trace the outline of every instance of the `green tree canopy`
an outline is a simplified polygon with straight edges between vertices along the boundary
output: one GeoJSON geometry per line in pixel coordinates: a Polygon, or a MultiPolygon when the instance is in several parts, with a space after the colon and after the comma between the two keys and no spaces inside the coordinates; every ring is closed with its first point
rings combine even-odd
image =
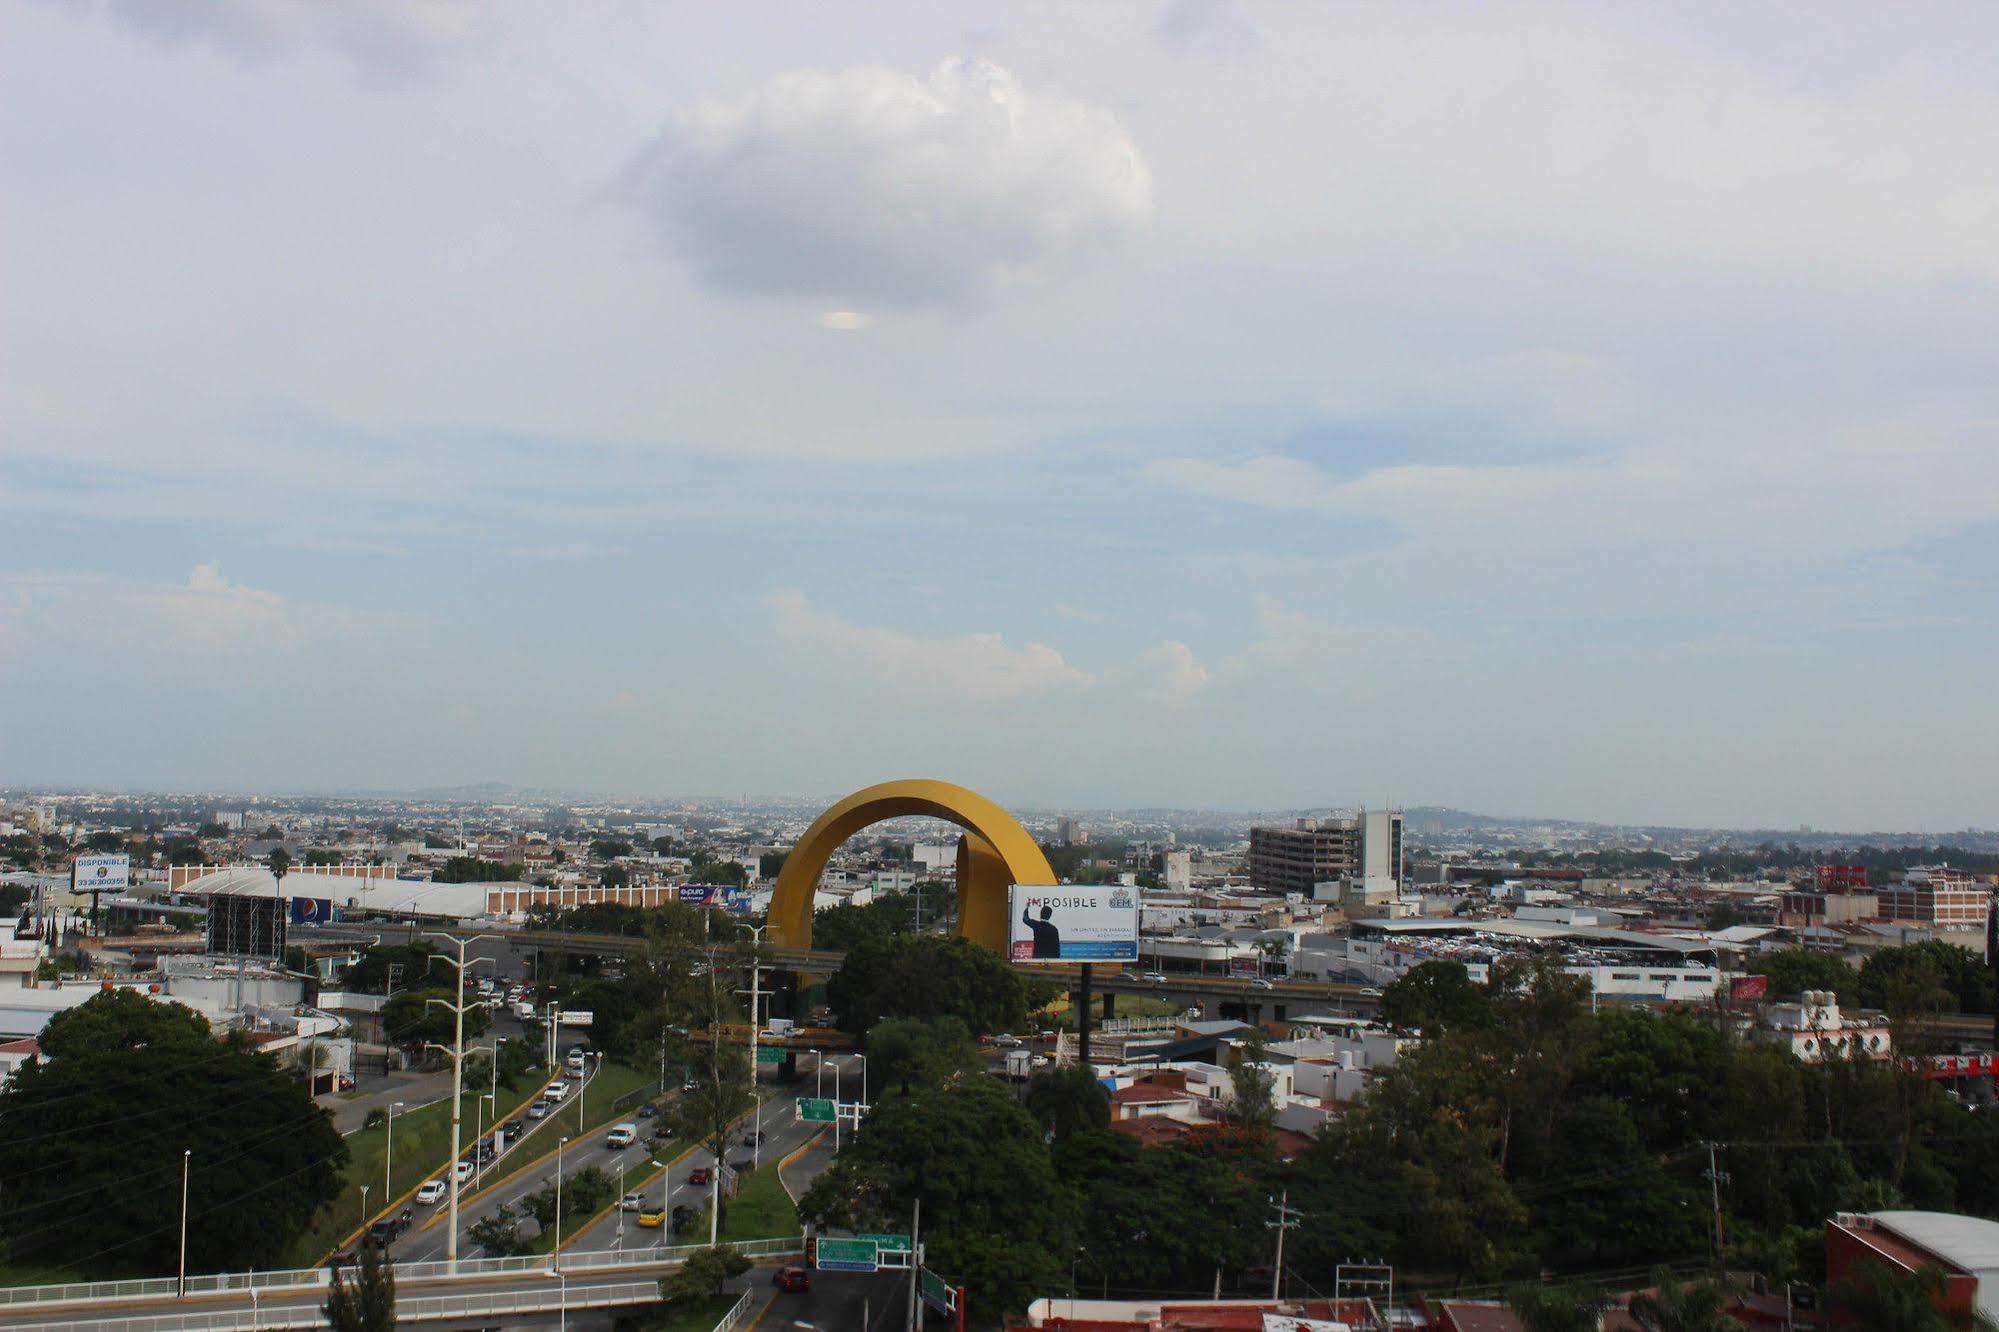
{"type": "MultiPolygon", "coordinates": [[[[444,1005],[454,1000],[453,992],[443,986],[400,991],[388,999],[381,1011],[382,1030],[388,1039],[397,1045],[416,1045],[429,1042],[447,1046],[454,1042],[456,1019],[452,1010],[444,1005]]],[[[490,1025],[490,1009],[475,1003],[464,1012],[464,1035],[468,1041],[486,1032],[490,1025]]]]}
{"type": "Polygon", "coordinates": [[[974,1035],[981,1036],[1023,1025],[1026,1021],[1025,992],[1020,975],[996,954],[964,938],[923,935],[898,935],[863,940],[848,952],[839,970],[828,980],[828,997],[844,1029],[858,1036],[886,1017],[926,1017],[950,1015],[961,1019],[974,1035]]]}
{"type": "Polygon", "coordinates": [[[336,1266],[332,1273],[328,1299],[322,1310],[334,1332],[392,1332],[395,1325],[395,1290],[393,1268],[376,1245],[365,1244],[361,1247],[359,1273],[349,1273],[336,1266]]]}
{"type": "Polygon", "coordinates": [[[981,1062],[980,1048],[963,1021],[954,1015],[929,1018],[887,1018],[867,1032],[867,1053],[875,1086],[885,1091],[897,1089],[906,1094],[916,1085],[938,1083],[953,1072],[977,1070],[981,1062]]]}
{"type": "Polygon", "coordinates": [[[187,1154],[189,1271],[281,1266],[288,1245],[338,1192],[347,1146],[301,1084],[274,1062],[234,1043],[207,1041],[177,1006],[113,992],[99,995],[49,1023],[57,1054],[21,1067],[4,1095],[6,1130],[0,1137],[0,1178],[7,1202],[0,1209],[0,1238],[13,1259],[74,1267],[94,1277],[172,1271],[176,1262],[184,1150],[187,1154]],[[130,1008],[133,1001],[164,1011],[154,1014],[130,1008]]]}
{"type": "Polygon", "coordinates": [[[1898,1013],[1951,1012],[1990,1014],[1994,1011],[1994,972],[1976,952],[1937,939],[1911,945],[1881,949],[1868,958],[1860,973],[1856,993],[1860,1005],[1898,1013]]]}
{"type": "Polygon", "coordinates": [[[215,1047],[208,1022],[200,1013],[179,1003],[151,998],[130,987],[102,991],[85,1003],[54,1015],[36,1039],[43,1057],[52,1060],[107,1051],[151,1048],[184,1050],[196,1059],[215,1047]]]}
{"type": "Polygon", "coordinates": [[[433,881],[442,883],[512,882],[522,879],[525,871],[524,864],[495,862],[471,856],[451,856],[433,873],[433,881]]]}
{"type": "Polygon", "coordinates": [[[1856,998],[1858,977],[1852,968],[1836,954],[1800,948],[1790,948],[1760,954],[1749,960],[1748,969],[1753,973],[1769,976],[1771,993],[1779,997],[1793,997],[1808,990],[1828,990],[1837,993],[1843,1003],[1852,1003],[1856,998]]]}
{"type": "Polygon", "coordinates": [[[1443,959],[1419,963],[1384,989],[1380,1003],[1382,1018],[1397,1026],[1437,1033],[1486,1025],[1491,1019],[1491,1003],[1486,987],[1472,980],[1464,964],[1443,959]]]}
{"type": "Polygon", "coordinates": [[[821,1225],[855,1229],[904,1229],[919,1198],[931,1266],[967,1284],[976,1308],[1018,1310],[1035,1296],[1066,1286],[1077,1223],[1075,1194],[1058,1179],[1039,1124],[998,1081],[981,1075],[959,1075],[940,1085],[879,1101],[859,1134],[808,1190],[800,1211],[821,1225]]]}
{"type": "Polygon", "coordinates": [[[1108,1128],[1110,1121],[1110,1097],[1091,1067],[1078,1064],[1066,1067],[1046,1069],[1032,1076],[1026,1091],[1025,1104],[1036,1121],[1048,1127],[1055,1141],[1061,1142],[1078,1133],[1103,1131],[1108,1128]]]}

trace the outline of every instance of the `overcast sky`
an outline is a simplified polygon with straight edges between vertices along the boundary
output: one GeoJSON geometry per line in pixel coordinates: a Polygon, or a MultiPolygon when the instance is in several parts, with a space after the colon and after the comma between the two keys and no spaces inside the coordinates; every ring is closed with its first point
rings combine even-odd
{"type": "Polygon", "coordinates": [[[891,776],[944,776],[1013,803],[1265,807],[1390,802],[1646,822],[1938,830],[1999,823],[1999,591],[1999,10],[1991,6],[1121,3],[540,5],[114,0],[7,5],[0,35],[0,781],[285,789],[501,781],[632,793],[833,794],[891,776]]]}

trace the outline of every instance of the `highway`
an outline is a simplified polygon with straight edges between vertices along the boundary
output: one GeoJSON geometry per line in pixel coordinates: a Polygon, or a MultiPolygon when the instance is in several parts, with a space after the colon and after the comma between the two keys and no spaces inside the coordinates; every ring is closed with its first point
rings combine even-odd
{"type": "MultiPolygon", "coordinates": [[[[567,1100],[543,1133],[530,1136],[522,1150],[533,1154],[511,1163],[503,1156],[484,1190],[460,1201],[460,1258],[485,1256],[468,1237],[473,1225],[508,1205],[522,1217],[520,1234],[531,1238],[537,1230],[520,1205],[524,1197],[553,1182],[558,1165],[554,1145],[564,1117],[575,1115],[567,1100]]],[[[567,1177],[588,1166],[599,1166],[617,1182],[622,1172],[624,1191],[643,1190],[649,1202],[658,1199],[660,1182],[646,1138],[619,1152],[605,1147],[608,1124],[580,1139],[572,1139],[561,1151],[561,1171],[567,1177]]],[[[767,1140],[757,1154],[766,1165],[804,1145],[821,1126],[796,1122],[794,1107],[799,1095],[813,1096],[816,1078],[807,1076],[795,1087],[779,1087],[765,1103],[761,1114],[767,1140]]],[[[636,1214],[624,1215],[614,1211],[573,1236],[564,1233],[563,1250],[612,1250],[706,1242],[706,1235],[680,1236],[637,1227],[636,1214]]],[[[391,1253],[398,1262],[438,1260],[445,1256],[447,1203],[420,1209],[417,1225],[391,1245],[391,1253]]],[[[687,1144],[676,1141],[667,1145],[671,1164],[669,1207],[684,1204],[699,1209],[707,1203],[708,1189],[687,1184],[691,1169],[714,1165],[711,1151],[699,1146],[677,1161],[687,1144]]],[[[832,1092],[832,1069],[844,1067],[845,1092],[851,1097],[858,1089],[859,1056],[827,1059],[827,1092],[832,1092]]],[[[735,1131],[727,1157],[732,1162],[750,1160],[753,1149],[739,1145],[747,1125],[735,1131]]],[[[635,1120],[645,1129],[657,1121],[635,1120]]]]}

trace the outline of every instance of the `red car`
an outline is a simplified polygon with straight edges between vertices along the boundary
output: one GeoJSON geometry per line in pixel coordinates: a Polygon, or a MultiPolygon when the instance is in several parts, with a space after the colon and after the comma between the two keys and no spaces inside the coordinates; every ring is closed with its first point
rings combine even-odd
{"type": "Polygon", "coordinates": [[[708,1167],[695,1167],[689,1171],[688,1180],[689,1185],[702,1186],[707,1185],[710,1181],[711,1173],[708,1167]]]}
{"type": "Polygon", "coordinates": [[[789,1293],[804,1293],[810,1290],[810,1274],[808,1269],[800,1266],[788,1266],[780,1269],[773,1275],[772,1284],[780,1290],[789,1293]]]}

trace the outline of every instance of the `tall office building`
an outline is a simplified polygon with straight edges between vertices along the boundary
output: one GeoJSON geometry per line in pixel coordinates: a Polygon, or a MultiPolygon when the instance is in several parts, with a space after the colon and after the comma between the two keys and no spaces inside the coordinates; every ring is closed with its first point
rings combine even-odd
{"type": "Polygon", "coordinates": [[[1293,827],[1252,827],[1248,868],[1253,889],[1277,895],[1294,892],[1313,897],[1316,884],[1345,880],[1382,897],[1394,896],[1403,879],[1403,816],[1400,811],[1385,810],[1315,819],[1299,819],[1293,827]]]}

